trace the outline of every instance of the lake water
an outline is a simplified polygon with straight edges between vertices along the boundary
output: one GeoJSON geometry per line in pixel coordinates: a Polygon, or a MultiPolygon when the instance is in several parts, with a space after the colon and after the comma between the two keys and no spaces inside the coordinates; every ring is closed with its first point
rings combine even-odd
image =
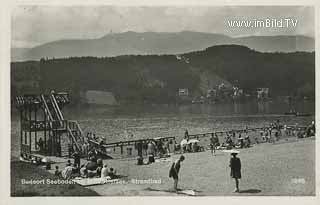
{"type": "Polygon", "coordinates": [[[292,125],[296,123],[303,125],[309,124],[314,118],[315,107],[314,102],[302,102],[296,103],[295,108],[300,112],[314,114],[310,117],[295,117],[282,115],[284,112],[288,112],[288,105],[284,102],[265,102],[263,103],[253,102],[241,104],[226,104],[214,105],[198,104],[174,106],[161,106],[157,105],[153,106],[132,106],[117,108],[95,108],[78,111],[67,111],[68,118],[73,119],[77,119],[85,132],[91,131],[104,136],[112,141],[116,140],[127,132],[132,133],[135,138],[140,138],[166,136],[183,136],[185,129],[188,129],[189,134],[203,133],[215,131],[235,129],[240,129],[246,126],[251,127],[258,127],[265,126],[278,119],[284,124],[292,125]]]}
{"type": "MultiPolygon", "coordinates": [[[[165,105],[143,106],[130,106],[110,107],[71,109],[67,107],[64,110],[64,115],[66,119],[78,120],[79,123],[84,132],[92,132],[99,136],[105,137],[108,142],[112,142],[126,139],[125,137],[126,133],[132,133],[134,139],[170,136],[178,136],[178,139],[183,137],[185,129],[188,129],[189,134],[208,133],[208,132],[229,130],[236,129],[242,129],[246,127],[253,128],[267,126],[272,122],[279,119],[282,124],[293,125],[297,123],[300,125],[309,125],[314,118],[315,106],[315,102],[300,102],[295,105],[296,110],[302,113],[309,113],[313,115],[309,117],[296,117],[283,115],[284,112],[288,112],[288,104],[284,102],[268,102],[262,103],[254,102],[250,102],[242,104],[226,104],[214,105],[198,104],[174,106],[165,105]]],[[[12,117],[12,147],[13,155],[17,152],[17,148],[19,144],[19,121],[16,117],[12,117]]]]}

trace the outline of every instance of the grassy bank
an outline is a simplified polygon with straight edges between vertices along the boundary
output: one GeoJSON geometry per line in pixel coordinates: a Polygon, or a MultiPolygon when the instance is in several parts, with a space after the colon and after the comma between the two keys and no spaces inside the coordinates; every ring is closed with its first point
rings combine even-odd
{"type": "Polygon", "coordinates": [[[56,181],[58,178],[51,174],[47,172],[43,169],[31,164],[23,162],[17,161],[11,161],[11,196],[95,196],[99,195],[96,192],[76,184],[47,184],[49,183],[39,184],[22,184],[23,180],[40,180],[44,179],[47,183],[47,179],[56,181]]]}

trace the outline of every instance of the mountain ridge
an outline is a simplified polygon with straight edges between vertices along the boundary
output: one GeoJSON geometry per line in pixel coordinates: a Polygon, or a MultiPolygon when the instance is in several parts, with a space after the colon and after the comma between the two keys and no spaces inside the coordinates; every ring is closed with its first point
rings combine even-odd
{"type": "Polygon", "coordinates": [[[28,49],[23,50],[23,52],[18,52],[15,47],[11,49],[12,57],[12,61],[38,60],[42,58],[47,58],[80,57],[84,56],[111,57],[123,55],[153,55],[186,53],[203,49],[217,45],[226,45],[233,44],[242,45],[261,52],[284,52],[307,51],[314,51],[314,39],[303,35],[291,36],[280,35],[278,36],[261,36],[231,37],[221,34],[184,31],[174,33],[166,32],[145,32],[141,33],[130,31],[122,33],[110,33],[99,38],[91,39],[63,39],[56,41],[50,42],[28,49]]]}

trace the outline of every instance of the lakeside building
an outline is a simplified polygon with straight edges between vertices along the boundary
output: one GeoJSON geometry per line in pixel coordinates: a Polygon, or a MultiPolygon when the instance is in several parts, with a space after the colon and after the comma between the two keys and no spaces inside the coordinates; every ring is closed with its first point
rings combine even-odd
{"type": "Polygon", "coordinates": [[[184,96],[185,97],[189,96],[189,92],[188,88],[179,88],[178,94],[180,97],[184,96]]]}
{"type": "Polygon", "coordinates": [[[260,99],[264,99],[269,97],[269,88],[257,88],[256,92],[257,94],[257,98],[260,99]]]}
{"type": "Polygon", "coordinates": [[[80,94],[82,103],[92,105],[116,105],[117,103],[117,102],[112,92],[103,91],[95,90],[87,90],[89,91],[81,92],[80,94]]]}

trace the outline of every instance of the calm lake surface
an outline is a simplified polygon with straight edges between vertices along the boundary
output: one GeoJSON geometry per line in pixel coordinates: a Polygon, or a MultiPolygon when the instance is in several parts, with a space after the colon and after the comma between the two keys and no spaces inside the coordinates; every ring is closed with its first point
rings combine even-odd
{"type": "MultiPolygon", "coordinates": [[[[174,136],[183,137],[185,129],[188,129],[189,134],[205,133],[210,132],[245,128],[247,126],[251,128],[266,126],[278,119],[282,124],[293,125],[297,123],[300,125],[309,125],[314,118],[315,108],[315,102],[303,101],[294,104],[295,109],[301,113],[308,113],[313,115],[308,117],[297,117],[284,115],[284,113],[289,111],[288,103],[284,102],[251,102],[240,104],[224,104],[214,105],[198,104],[174,106],[165,105],[131,106],[83,108],[64,108],[64,115],[66,119],[78,120],[83,131],[96,133],[96,135],[106,137],[107,142],[126,140],[125,136],[132,133],[134,139],[159,137],[166,136],[174,136]]],[[[17,147],[19,147],[19,119],[13,116],[12,121],[12,152],[17,154],[17,147]]]]}
{"type": "Polygon", "coordinates": [[[224,130],[236,129],[240,129],[246,126],[251,127],[259,127],[267,125],[278,119],[284,124],[291,125],[297,123],[301,125],[309,124],[314,119],[315,107],[314,102],[300,102],[295,104],[295,109],[301,113],[311,113],[312,117],[299,117],[285,116],[283,112],[288,112],[288,104],[284,102],[265,102],[263,103],[253,102],[241,104],[226,104],[214,105],[198,104],[174,106],[154,105],[156,106],[138,106],[114,108],[94,108],[76,111],[67,110],[66,115],[67,119],[74,119],[78,120],[81,126],[86,133],[91,131],[104,136],[111,140],[123,139],[125,132],[132,133],[135,138],[155,137],[164,136],[183,136],[185,128],[189,130],[189,134],[201,133],[224,130]]]}

